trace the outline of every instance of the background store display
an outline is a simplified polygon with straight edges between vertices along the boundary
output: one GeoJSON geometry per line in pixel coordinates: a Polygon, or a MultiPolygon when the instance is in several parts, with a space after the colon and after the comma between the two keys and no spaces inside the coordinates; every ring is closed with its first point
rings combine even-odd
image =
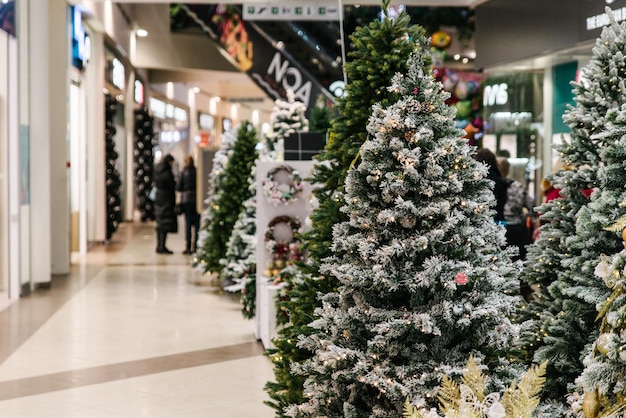
{"type": "Polygon", "coordinates": [[[106,149],[105,153],[106,163],[106,202],[107,224],[106,235],[107,241],[113,235],[122,219],[121,210],[120,186],[121,186],[120,174],[117,168],[117,162],[118,154],[115,150],[114,136],[116,132],[113,121],[117,110],[117,102],[111,95],[106,95],[105,100],[105,141],[106,149]]]}
{"type": "Polygon", "coordinates": [[[140,218],[142,222],[155,219],[154,210],[154,203],[149,197],[150,190],[153,182],[154,174],[154,159],[153,148],[155,144],[153,128],[153,119],[146,108],[143,106],[134,110],[135,121],[134,132],[134,146],[133,153],[134,157],[135,179],[135,187],[137,208],[140,213],[140,218]]]}

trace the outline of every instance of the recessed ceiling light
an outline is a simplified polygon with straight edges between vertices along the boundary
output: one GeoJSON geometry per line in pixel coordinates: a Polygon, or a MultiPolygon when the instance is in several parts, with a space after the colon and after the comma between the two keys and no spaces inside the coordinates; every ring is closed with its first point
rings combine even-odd
{"type": "Polygon", "coordinates": [[[148,36],[148,31],[144,29],[137,29],[136,34],[140,37],[144,37],[148,36]]]}

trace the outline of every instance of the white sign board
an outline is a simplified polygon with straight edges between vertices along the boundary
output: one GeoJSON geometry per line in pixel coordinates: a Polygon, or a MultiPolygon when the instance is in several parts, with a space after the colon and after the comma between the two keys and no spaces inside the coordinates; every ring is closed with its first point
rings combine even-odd
{"type": "Polygon", "coordinates": [[[279,4],[275,3],[243,3],[243,16],[244,20],[291,20],[318,20],[327,21],[340,19],[340,10],[337,2],[321,1],[304,2],[294,1],[286,1],[279,4]]]}

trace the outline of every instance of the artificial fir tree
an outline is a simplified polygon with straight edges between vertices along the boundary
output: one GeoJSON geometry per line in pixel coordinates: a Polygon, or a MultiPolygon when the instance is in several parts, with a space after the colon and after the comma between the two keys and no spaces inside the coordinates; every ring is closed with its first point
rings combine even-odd
{"type": "Polygon", "coordinates": [[[611,293],[600,309],[598,317],[601,321],[599,334],[592,346],[592,350],[584,361],[585,369],[577,381],[583,395],[575,407],[582,412],[585,418],[614,417],[623,417],[626,413],[626,259],[626,229],[622,230],[623,250],[611,257],[603,257],[595,272],[603,281],[611,293]]]}
{"type": "MultiPolygon", "coordinates": [[[[530,309],[538,315],[531,327],[530,340],[526,340],[526,347],[537,347],[533,354],[535,362],[550,361],[546,375],[546,396],[563,402],[563,395],[571,391],[575,379],[583,370],[582,360],[589,351],[592,343],[598,334],[597,311],[608,295],[608,290],[593,272],[602,254],[614,254],[621,249],[620,237],[604,229],[613,223],[620,214],[616,208],[623,190],[624,178],[615,174],[623,167],[616,170],[609,176],[601,174],[615,164],[610,154],[620,147],[615,137],[607,134],[615,128],[615,121],[621,118],[621,108],[626,105],[626,91],[623,87],[626,80],[626,66],[623,49],[626,42],[626,26],[616,23],[608,9],[611,23],[604,29],[593,50],[593,57],[587,66],[582,69],[580,81],[573,84],[576,104],[565,113],[564,120],[572,130],[571,138],[557,148],[564,165],[568,168],[554,173],[552,178],[557,187],[562,187],[563,198],[545,204],[547,210],[555,210],[562,215],[542,227],[541,232],[561,229],[554,239],[559,239],[557,252],[547,252],[544,260],[529,258],[525,272],[533,271],[536,276],[541,276],[541,270],[532,264],[534,260],[550,264],[556,270],[556,281],[544,284],[544,297],[530,303],[530,309]],[[546,258],[557,254],[555,259],[546,258]]],[[[550,236],[532,245],[540,247],[536,253],[548,247],[550,236]]],[[[522,276],[531,283],[527,274],[522,276]]],[[[554,281],[554,273],[548,279],[554,281]]]]}
{"type": "Polygon", "coordinates": [[[198,239],[196,252],[191,262],[192,266],[205,273],[208,271],[204,266],[204,261],[206,257],[204,242],[207,238],[215,209],[215,200],[219,193],[221,182],[224,176],[225,167],[232,153],[233,146],[237,139],[237,132],[233,130],[222,133],[220,147],[216,152],[212,161],[212,168],[209,174],[207,199],[205,201],[207,207],[201,215],[201,227],[198,233],[198,239]]]}
{"type": "Polygon", "coordinates": [[[257,146],[256,129],[245,120],[240,126],[237,132],[237,139],[233,146],[231,154],[225,167],[223,176],[220,183],[220,190],[212,202],[210,220],[207,231],[207,235],[202,244],[202,251],[205,257],[201,260],[204,271],[219,274],[223,266],[220,261],[226,254],[227,244],[236,220],[242,209],[244,201],[249,197],[248,181],[251,170],[257,157],[256,144],[257,146]]]}
{"type": "Polygon", "coordinates": [[[325,97],[322,95],[320,95],[315,106],[310,110],[309,129],[312,132],[319,132],[326,133],[330,129],[330,125],[331,109],[326,103],[325,97]]]}
{"type": "Polygon", "coordinates": [[[134,157],[135,179],[135,190],[137,202],[137,208],[140,213],[140,218],[142,222],[155,219],[154,210],[154,205],[149,196],[153,181],[154,157],[153,153],[154,143],[153,120],[146,107],[143,106],[134,110],[135,121],[134,134],[134,146],[133,153],[134,157]]]}
{"type": "MultiPolygon", "coordinates": [[[[399,100],[388,106],[375,105],[367,127],[369,137],[360,150],[359,161],[347,175],[344,211],[349,219],[336,225],[333,233],[332,256],[323,261],[320,272],[334,275],[341,282],[338,291],[323,295],[323,306],[315,312],[320,317],[310,325],[317,331],[299,342],[316,354],[294,369],[307,377],[304,387],[306,402],[288,408],[287,415],[294,417],[396,417],[401,416],[407,396],[413,405],[427,410],[437,406],[436,392],[444,376],[454,379],[462,375],[469,355],[500,375],[512,376],[513,370],[501,358],[516,337],[516,329],[507,318],[519,302],[518,288],[513,279],[519,273],[517,264],[511,261],[512,249],[505,249],[504,228],[494,223],[493,183],[486,179],[487,168],[473,158],[474,150],[455,127],[454,111],[444,103],[449,96],[426,68],[429,57],[425,38],[416,43],[420,47],[408,58],[408,72],[393,76],[390,90],[398,94],[399,100]]],[[[503,382],[496,377],[487,392],[503,391],[503,382]]]]}
{"type": "Polygon", "coordinates": [[[114,120],[117,110],[117,102],[111,95],[106,95],[105,108],[105,134],[106,184],[106,209],[107,217],[106,240],[110,239],[117,228],[122,219],[120,190],[121,182],[120,175],[116,165],[118,154],[115,149],[114,137],[116,130],[114,124],[114,120]]]}
{"type": "Polygon", "coordinates": [[[249,180],[249,196],[243,204],[243,209],[240,213],[235,223],[229,240],[225,257],[221,261],[224,267],[220,275],[222,286],[225,290],[232,292],[241,292],[242,312],[245,319],[252,319],[255,315],[256,283],[256,200],[256,183],[251,176],[249,180]]]}
{"type": "MultiPolygon", "coordinates": [[[[302,246],[307,255],[307,262],[295,273],[287,297],[281,301],[278,311],[287,313],[289,323],[278,331],[278,335],[273,341],[275,349],[268,350],[274,365],[275,382],[267,382],[266,389],[272,400],[268,404],[274,408],[279,416],[284,416],[284,410],[288,405],[303,402],[303,376],[291,372],[293,366],[311,357],[312,353],[305,348],[297,346],[299,336],[309,335],[313,330],[308,325],[315,317],[314,310],[321,305],[316,296],[336,290],[339,281],[331,274],[321,274],[319,270],[320,261],[331,254],[330,249],[333,225],[346,219],[346,215],[339,210],[343,202],[343,188],[348,169],[368,135],[365,128],[373,105],[378,102],[385,107],[396,95],[387,89],[389,80],[397,72],[406,72],[407,58],[415,48],[428,48],[421,28],[411,25],[408,15],[403,12],[394,19],[388,16],[389,0],[382,1],[382,17],[356,29],[350,37],[353,47],[348,55],[349,61],[344,65],[348,81],[345,96],[338,99],[335,107],[337,116],[332,120],[328,144],[317,158],[311,182],[319,187],[314,192],[319,206],[310,215],[312,229],[302,236],[302,246]]],[[[424,62],[426,68],[430,67],[430,63],[424,62]]]]}
{"type": "Polygon", "coordinates": [[[290,88],[287,92],[287,100],[276,99],[274,105],[270,118],[271,130],[264,135],[266,140],[264,152],[269,155],[271,159],[282,160],[284,149],[284,138],[290,134],[308,131],[308,120],[305,115],[307,109],[305,104],[295,99],[295,94],[290,88]]]}

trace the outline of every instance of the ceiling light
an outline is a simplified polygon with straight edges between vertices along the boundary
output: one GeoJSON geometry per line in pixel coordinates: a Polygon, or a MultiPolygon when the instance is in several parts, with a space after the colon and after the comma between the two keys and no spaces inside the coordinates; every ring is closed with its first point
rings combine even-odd
{"type": "Polygon", "coordinates": [[[137,29],[136,34],[140,37],[144,37],[148,36],[148,31],[144,29],[137,29]]]}

